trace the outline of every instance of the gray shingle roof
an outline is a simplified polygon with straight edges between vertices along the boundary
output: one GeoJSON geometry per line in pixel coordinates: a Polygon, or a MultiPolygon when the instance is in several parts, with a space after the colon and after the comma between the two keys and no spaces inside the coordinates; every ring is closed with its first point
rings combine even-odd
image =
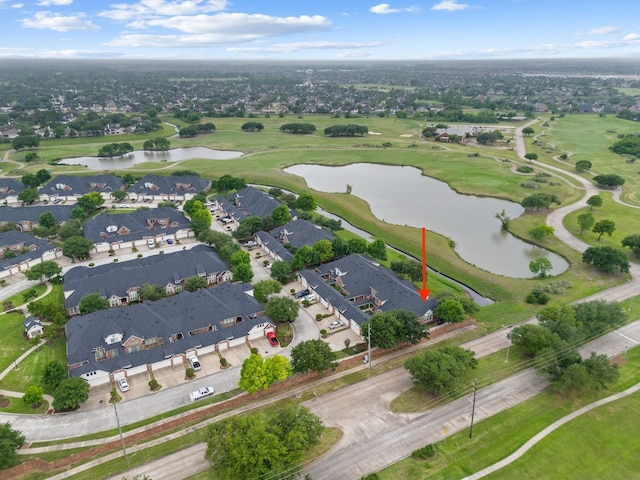
{"type": "Polygon", "coordinates": [[[247,284],[234,284],[226,283],[217,287],[192,292],[186,292],[155,302],[148,302],[127,307],[99,311],[88,315],[72,317],[66,324],[67,352],[68,364],[80,366],[70,369],[70,375],[77,376],[97,370],[114,371],[118,369],[154,363],[174,355],[183,353],[190,349],[217,344],[227,339],[244,337],[256,325],[272,321],[266,316],[259,316],[263,311],[263,306],[247,293],[251,286],[247,284]],[[133,335],[146,340],[156,338],[163,343],[159,347],[128,353],[121,344],[133,335]],[[96,349],[114,350],[112,358],[96,361],[96,349]],[[123,341],[109,345],[104,341],[108,336],[116,333],[123,333],[123,341]],[[222,321],[231,318],[241,320],[229,326],[223,326],[222,321]],[[172,342],[171,337],[179,332],[183,337],[172,342]],[[189,333],[199,329],[205,330],[195,335],[189,333]]]}
{"type": "Polygon", "coordinates": [[[107,192],[112,192],[124,188],[124,181],[120,177],[113,175],[105,174],[103,175],[80,176],[64,175],[60,175],[54,178],[38,192],[42,194],[53,195],[59,194],[63,196],[82,195],[95,191],[100,193],[107,192]]]}
{"type": "Polygon", "coordinates": [[[370,297],[375,291],[375,297],[383,303],[374,309],[385,311],[396,309],[406,309],[412,311],[418,316],[424,316],[429,310],[433,310],[437,303],[435,299],[429,299],[425,302],[411,283],[400,278],[393,272],[367,258],[357,254],[353,254],[346,257],[321,265],[315,269],[313,276],[308,274],[309,270],[305,270],[299,273],[306,278],[308,283],[313,284],[320,278],[328,285],[333,285],[339,276],[346,292],[343,296],[344,301],[356,306],[365,305],[371,303],[370,297]],[[348,300],[360,298],[354,301],[348,300]]]}
{"type": "Polygon", "coordinates": [[[263,218],[272,213],[274,209],[282,203],[265,192],[250,186],[226,197],[218,196],[216,199],[221,207],[238,221],[250,216],[256,216],[263,218]]]}
{"type": "Polygon", "coordinates": [[[32,235],[15,230],[0,233],[0,250],[4,250],[5,247],[9,246],[18,245],[24,242],[25,247],[35,247],[35,249],[26,253],[18,255],[14,258],[4,259],[0,256],[0,268],[5,269],[29,260],[40,258],[46,252],[56,248],[47,241],[36,237],[32,235]]]}
{"type": "Polygon", "coordinates": [[[107,242],[111,243],[121,241],[126,242],[162,234],[172,234],[179,230],[188,228],[189,222],[182,212],[169,207],[163,207],[147,210],[140,210],[129,213],[111,214],[104,213],[86,221],[83,225],[83,235],[96,243],[107,242]],[[124,235],[117,232],[108,232],[107,227],[114,226],[118,229],[125,228],[130,231],[124,235]],[[163,228],[158,222],[167,220],[167,227],[163,228]]]}
{"type": "Polygon", "coordinates": [[[293,254],[278,241],[278,240],[268,233],[263,231],[258,231],[255,235],[260,241],[264,245],[270,250],[280,257],[283,261],[293,261],[293,254]]]}
{"type": "Polygon", "coordinates": [[[271,235],[282,242],[285,238],[292,247],[299,248],[306,245],[313,246],[317,241],[322,240],[332,241],[334,237],[332,233],[304,219],[297,219],[274,229],[269,232],[271,235]]]}
{"type": "Polygon", "coordinates": [[[176,176],[166,176],[153,174],[146,175],[129,188],[127,192],[135,193],[139,195],[160,195],[164,194],[183,195],[186,193],[196,194],[202,191],[208,191],[211,186],[211,181],[194,175],[176,176]]]}
{"type": "Polygon", "coordinates": [[[198,273],[211,274],[228,270],[228,266],[208,246],[199,245],[189,250],[168,254],[145,257],[115,264],[111,263],[91,268],[82,266],[73,268],[64,275],[65,308],[71,308],[77,306],[82,298],[90,293],[99,292],[107,298],[114,296],[126,297],[129,289],[133,287],[141,287],[145,284],[152,284],[164,286],[170,283],[174,284],[198,273]]]}
{"type": "Polygon", "coordinates": [[[0,199],[3,199],[11,195],[16,195],[20,193],[25,188],[21,181],[9,178],[0,178],[0,199]]]}
{"type": "Polygon", "coordinates": [[[73,218],[71,213],[75,205],[40,205],[38,206],[31,206],[9,207],[3,208],[0,212],[1,220],[17,223],[21,221],[37,222],[42,214],[46,212],[51,212],[57,222],[63,222],[73,218]]]}

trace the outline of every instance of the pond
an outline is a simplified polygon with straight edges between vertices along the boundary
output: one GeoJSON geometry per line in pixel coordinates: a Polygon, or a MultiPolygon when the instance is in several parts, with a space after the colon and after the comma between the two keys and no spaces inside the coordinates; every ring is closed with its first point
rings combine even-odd
{"type": "Polygon", "coordinates": [[[187,147],[185,148],[177,148],[162,152],[140,151],[135,151],[119,157],[80,157],[66,158],[58,162],[59,164],[70,165],[82,165],[92,170],[112,170],[129,168],[137,164],[149,162],[176,162],[184,160],[198,159],[217,160],[231,160],[239,158],[243,156],[242,152],[216,150],[204,147],[187,147]]]}
{"type": "MultiPolygon", "coordinates": [[[[529,278],[533,276],[529,269],[529,261],[541,257],[549,259],[553,266],[552,275],[560,274],[568,268],[568,264],[560,255],[527,243],[502,230],[500,221],[494,215],[504,210],[513,220],[524,212],[522,205],[499,199],[458,194],[444,182],[422,175],[422,171],[414,167],[371,164],[354,164],[340,167],[313,165],[297,165],[284,169],[288,173],[303,177],[310,188],[327,193],[345,193],[348,184],[352,187],[351,194],[360,198],[368,203],[373,214],[384,222],[426,229],[442,234],[454,242],[457,254],[467,262],[489,272],[509,277],[529,278]]],[[[416,242],[421,244],[421,236],[416,235],[416,242]]]]}

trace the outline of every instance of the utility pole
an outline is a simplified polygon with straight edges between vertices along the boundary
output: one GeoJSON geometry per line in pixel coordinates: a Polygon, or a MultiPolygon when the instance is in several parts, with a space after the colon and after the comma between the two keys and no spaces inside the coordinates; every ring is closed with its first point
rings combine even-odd
{"type": "Polygon", "coordinates": [[[475,409],[476,398],[477,386],[477,378],[475,378],[473,384],[473,395],[472,406],[471,421],[469,435],[469,439],[471,439],[472,438],[473,428],[475,409]]]}
{"type": "Polygon", "coordinates": [[[369,370],[371,370],[371,345],[371,324],[369,321],[368,330],[368,362],[369,370]]]}
{"type": "Polygon", "coordinates": [[[118,429],[121,442],[122,448],[126,462],[127,462],[128,467],[129,471],[131,469],[125,446],[124,438],[123,437],[120,423],[116,406],[116,404],[114,401],[113,405],[115,413],[118,429]]]}

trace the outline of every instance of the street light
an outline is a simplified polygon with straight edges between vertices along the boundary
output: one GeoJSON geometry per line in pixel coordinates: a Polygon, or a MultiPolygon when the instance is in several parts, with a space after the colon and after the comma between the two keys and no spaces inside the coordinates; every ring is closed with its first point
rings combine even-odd
{"type": "Polygon", "coordinates": [[[114,408],[117,424],[118,429],[121,442],[121,444],[124,456],[128,466],[129,471],[131,469],[125,446],[124,438],[123,438],[121,426],[119,420],[116,404],[115,402],[112,404],[114,408]]]}
{"type": "Polygon", "coordinates": [[[508,340],[509,338],[509,343],[507,349],[505,362],[508,363],[509,359],[509,355],[510,347],[512,343],[512,336],[515,335],[521,337],[521,334],[514,332],[511,330],[507,335],[508,340]]]}

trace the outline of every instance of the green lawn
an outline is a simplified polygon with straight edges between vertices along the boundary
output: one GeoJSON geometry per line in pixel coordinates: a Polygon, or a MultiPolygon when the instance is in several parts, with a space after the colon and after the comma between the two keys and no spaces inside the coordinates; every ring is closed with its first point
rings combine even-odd
{"type": "MultiPolygon", "coordinates": [[[[489,466],[511,454],[537,433],[554,421],[581,407],[601,398],[623,390],[640,381],[640,348],[628,351],[628,362],[620,368],[621,377],[618,383],[608,391],[574,397],[562,397],[547,391],[511,409],[477,423],[474,427],[472,441],[468,437],[468,430],[461,431],[436,444],[438,457],[428,462],[419,461],[409,458],[390,466],[378,473],[380,480],[429,479],[459,479],[489,466]]],[[[640,446],[640,425],[634,420],[640,406],[640,394],[636,393],[630,399],[616,402],[607,407],[598,409],[564,426],[531,452],[536,456],[526,456],[521,465],[516,464],[487,478],[542,478],[546,479],[619,478],[636,478],[638,450],[640,446]],[[613,472],[620,468],[621,475],[599,476],[590,471],[597,464],[597,472],[603,472],[600,466],[613,472]],[[563,464],[561,470],[556,463],[546,461],[547,456],[563,464]],[[619,434],[623,441],[611,440],[619,434]],[[559,434],[565,435],[559,440],[554,438],[559,434]],[[622,431],[629,430],[629,435],[622,431]]]]}
{"type": "Polygon", "coordinates": [[[36,298],[46,291],[46,285],[42,284],[38,284],[25,290],[17,294],[2,301],[3,304],[11,302],[12,308],[17,308],[23,306],[24,304],[33,300],[33,298],[36,298]],[[29,290],[35,290],[37,295],[25,302],[23,294],[29,290]]]}
{"type": "Polygon", "coordinates": [[[25,351],[32,346],[24,337],[24,326],[23,328],[24,316],[20,313],[11,313],[0,315],[0,372],[9,366],[25,351]]]}

